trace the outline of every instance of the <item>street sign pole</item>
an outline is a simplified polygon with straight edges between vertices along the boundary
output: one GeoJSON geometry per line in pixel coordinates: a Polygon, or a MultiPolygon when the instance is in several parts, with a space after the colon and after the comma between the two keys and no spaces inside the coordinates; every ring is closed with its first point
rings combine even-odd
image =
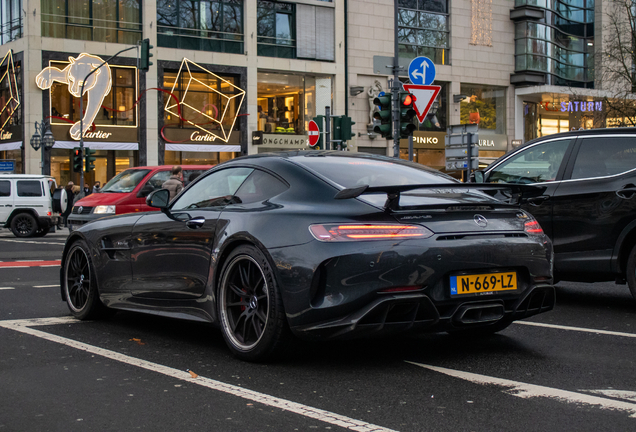
{"type": "Polygon", "coordinates": [[[399,158],[400,126],[400,117],[399,94],[400,87],[399,74],[399,64],[398,27],[398,0],[394,0],[394,55],[392,91],[393,107],[393,135],[394,141],[393,156],[399,158]]]}
{"type": "Polygon", "coordinates": [[[413,161],[414,154],[413,141],[413,135],[411,134],[408,139],[409,143],[408,145],[409,157],[409,161],[413,161]]]}
{"type": "Polygon", "coordinates": [[[330,134],[331,128],[331,116],[330,107],[326,105],[325,110],[325,149],[327,150],[331,150],[331,132],[330,134]]]}

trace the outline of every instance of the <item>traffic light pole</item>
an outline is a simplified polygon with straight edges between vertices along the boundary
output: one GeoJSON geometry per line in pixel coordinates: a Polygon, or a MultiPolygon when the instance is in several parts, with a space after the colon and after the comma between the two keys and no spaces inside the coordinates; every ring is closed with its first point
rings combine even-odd
{"type": "Polygon", "coordinates": [[[392,90],[393,110],[392,108],[393,116],[393,136],[394,140],[393,155],[394,157],[399,158],[400,128],[400,109],[399,92],[400,88],[399,73],[399,64],[398,27],[398,0],[394,0],[394,56],[393,77],[392,90]]]}
{"type": "MultiPolygon", "coordinates": [[[[83,139],[84,135],[83,124],[83,118],[84,114],[83,107],[83,103],[84,87],[86,82],[89,77],[105,64],[122,53],[133,49],[137,49],[139,45],[135,45],[135,46],[124,49],[118,52],[112,56],[105,60],[97,67],[89,72],[86,76],[82,82],[80,96],[80,151],[83,159],[84,155],[84,144],[83,139]]],[[[83,165],[80,171],[80,193],[83,193],[84,189],[84,167],[83,165]]]]}

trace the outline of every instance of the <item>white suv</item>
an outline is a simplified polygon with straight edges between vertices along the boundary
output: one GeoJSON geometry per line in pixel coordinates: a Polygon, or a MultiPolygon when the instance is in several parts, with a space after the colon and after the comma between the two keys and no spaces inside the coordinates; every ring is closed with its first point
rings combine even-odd
{"type": "Polygon", "coordinates": [[[0,227],[10,228],[16,237],[45,236],[51,227],[55,225],[62,219],[60,215],[66,209],[67,203],[66,193],[64,189],[58,189],[54,178],[49,176],[20,174],[2,174],[0,178],[0,227]]]}

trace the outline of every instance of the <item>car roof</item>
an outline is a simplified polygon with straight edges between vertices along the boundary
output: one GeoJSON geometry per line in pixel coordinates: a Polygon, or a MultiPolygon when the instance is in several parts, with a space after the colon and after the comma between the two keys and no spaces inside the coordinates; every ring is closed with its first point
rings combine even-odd
{"type": "Polygon", "coordinates": [[[12,177],[22,179],[53,179],[54,177],[48,175],[36,174],[14,174],[10,173],[4,174],[5,173],[0,173],[0,178],[7,178],[12,177]]]}
{"type": "Polygon", "coordinates": [[[518,147],[519,149],[535,143],[550,140],[561,138],[595,135],[626,134],[636,134],[636,127],[620,127],[618,128],[601,128],[581,130],[575,130],[553,134],[533,139],[518,147]]]}
{"type": "MultiPolygon", "coordinates": [[[[133,170],[143,170],[141,169],[150,170],[161,171],[166,170],[170,170],[176,165],[163,165],[159,166],[146,166],[130,167],[126,169],[133,170]]],[[[183,170],[191,169],[208,170],[215,165],[179,165],[183,170]]]]}

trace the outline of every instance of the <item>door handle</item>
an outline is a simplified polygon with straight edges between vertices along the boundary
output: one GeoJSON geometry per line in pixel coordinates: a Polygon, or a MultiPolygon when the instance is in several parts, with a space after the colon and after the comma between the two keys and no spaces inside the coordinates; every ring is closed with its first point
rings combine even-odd
{"type": "Polygon", "coordinates": [[[205,222],[205,218],[203,217],[196,217],[192,219],[191,219],[186,222],[186,225],[188,228],[195,229],[201,228],[204,224],[205,222]]]}
{"type": "Polygon", "coordinates": [[[549,199],[549,196],[545,195],[540,196],[531,198],[528,198],[527,202],[531,205],[534,206],[538,206],[542,204],[547,200],[549,199]]]}
{"type": "Polygon", "coordinates": [[[636,187],[627,187],[627,186],[615,192],[617,193],[616,194],[619,198],[626,199],[630,199],[633,197],[636,192],[636,187]]]}

